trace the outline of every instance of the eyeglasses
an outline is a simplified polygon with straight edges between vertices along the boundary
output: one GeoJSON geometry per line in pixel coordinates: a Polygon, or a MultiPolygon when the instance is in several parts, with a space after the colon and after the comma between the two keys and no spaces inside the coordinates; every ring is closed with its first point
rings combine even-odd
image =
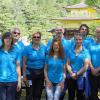
{"type": "Polygon", "coordinates": [[[41,37],[39,36],[33,36],[33,38],[35,38],[39,39],[41,37]]]}
{"type": "Polygon", "coordinates": [[[15,34],[21,35],[19,34],[21,33],[16,32],[12,32],[15,34]]]}

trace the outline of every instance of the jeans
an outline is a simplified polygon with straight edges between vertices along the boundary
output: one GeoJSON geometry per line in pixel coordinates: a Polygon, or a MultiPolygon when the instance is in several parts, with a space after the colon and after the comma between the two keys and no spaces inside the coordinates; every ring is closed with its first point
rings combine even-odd
{"type": "Polygon", "coordinates": [[[0,82],[0,100],[15,100],[15,96],[16,92],[17,82],[12,82],[8,83],[0,82]]]}
{"type": "Polygon", "coordinates": [[[60,85],[58,84],[52,84],[54,85],[50,88],[49,88],[46,86],[47,99],[48,100],[59,100],[61,93],[62,90],[60,85]]]}

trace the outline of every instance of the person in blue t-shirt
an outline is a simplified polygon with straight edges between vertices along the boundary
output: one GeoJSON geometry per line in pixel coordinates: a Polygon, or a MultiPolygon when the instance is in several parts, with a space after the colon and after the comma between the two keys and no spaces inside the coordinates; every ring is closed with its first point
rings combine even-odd
{"type": "MultiPolygon", "coordinates": [[[[90,46],[94,44],[94,39],[95,38],[91,37],[88,36],[89,32],[89,28],[86,24],[82,24],[79,28],[79,34],[80,32],[83,36],[83,43],[82,41],[83,46],[87,49],[89,49],[90,46]]],[[[72,39],[71,42],[71,46],[74,46],[75,44],[75,39],[72,39]]],[[[75,35],[75,34],[74,33],[74,35],[75,35]]]]}
{"type": "MultiPolygon", "coordinates": [[[[13,40],[14,48],[15,51],[19,52],[20,58],[20,62],[21,72],[22,72],[22,53],[24,49],[24,43],[23,45],[22,41],[19,40],[21,32],[19,28],[12,28],[11,31],[12,36],[13,40]]],[[[21,96],[21,94],[22,90],[20,89],[21,90],[17,92],[16,90],[16,100],[20,100],[21,96]]],[[[21,73],[21,74],[22,74],[22,73],[21,73]]]]}
{"type": "MultiPolygon", "coordinates": [[[[92,37],[87,36],[89,35],[89,28],[86,24],[82,24],[79,29],[80,32],[83,36],[83,46],[87,49],[89,49],[94,43],[94,38],[92,37]]],[[[88,68],[88,70],[84,73],[83,77],[85,78],[85,92],[84,92],[86,100],[87,99],[89,99],[90,95],[90,87],[91,89],[90,85],[90,81],[88,75],[90,72],[90,68],[88,68]]]]}
{"type": "Polygon", "coordinates": [[[99,100],[98,94],[98,90],[100,87],[100,27],[97,27],[95,32],[97,32],[95,34],[96,40],[94,45],[90,47],[91,62],[91,68],[90,66],[91,70],[91,71],[89,75],[90,82],[91,88],[91,97],[90,95],[91,99],[89,100],[99,100]]]}
{"type": "Polygon", "coordinates": [[[89,32],[89,28],[86,24],[82,24],[79,29],[79,31],[83,36],[83,46],[87,49],[89,49],[90,46],[94,44],[94,38],[92,37],[88,37],[89,32]]]}
{"type": "MultiPolygon", "coordinates": [[[[53,33],[54,35],[53,35],[53,39],[52,39],[48,41],[48,44],[47,44],[47,52],[49,52],[50,49],[50,46],[51,46],[53,39],[60,39],[61,40],[61,44],[62,44],[64,51],[65,54],[65,59],[67,59],[67,56],[70,49],[69,49],[71,45],[70,44],[72,43],[69,40],[67,40],[64,38],[64,31],[65,31],[63,27],[60,26],[58,26],[55,28],[54,33],[53,33]]],[[[66,93],[66,90],[67,90],[67,81],[65,79],[64,88],[63,90],[60,97],[60,100],[63,100],[66,93]]],[[[48,54],[48,53],[47,54],[48,54]]]]}
{"type": "Polygon", "coordinates": [[[12,36],[13,40],[13,43],[16,51],[17,50],[20,54],[20,65],[22,69],[22,55],[24,48],[24,43],[20,40],[20,36],[21,32],[19,28],[13,28],[11,31],[12,36]]]}
{"type": "Polygon", "coordinates": [[[23,73],[24,81],[28,80],[26,78],[26,67],[28,71],[29,70],[31,76],[32,84],[32,92],[33,100],[40,100],[41,98],[42,91],[44,82],[44,68],[45,64],[46,50],[46,46],[43,44],[41,44],[41,32],[37,32],[33,33],[32,37],[32,41],[25,49],[23,55],[23,73]]]}
{"type": "Polygon", "coordinates": [[[19,56],[18,52],[14,50],[14,47],[12,43],[12,39],[11,34],[10,32],[7,32],[3,34],[2,39],[2,46],[0,50],[0,100],[15,100],[16,89],[18,91],[19,91],[21,87],[21,76],[20,65],[19,56]]]}
{"type": "MultiPolygon", "coordinates": [[[[82,24],[79,28],[79,32],[83,35],[83,39],[82,44],[84,47],[84,48],[89,49],[94,43],[94,38],[92,37],[87,36],[89,35],[89,28],[86,24],[82,24]]],[[[84,92],[86,100],[87,99],[89,99],[90,93],[90,84],[89,80],[88,75],[90,71],[89,67],[88,70],[84,73],[83,77],[85,78],[85,91],[84,92]]],[[[72,39],[71,42],[71,43],[72,48],[75,44],[75,39],[72,39]]]]}
{"type": "Polygon", "coordinates": [[[68,94],[68,100],[75,100],[75,93],[76,95],[77,100],[83,100],[85,99],[84,94],[84,80],[83,75],[85,71],[86,73],[86,71],[89,66],[90,60],[90,56],[88,50],[86,50],[82,44],[83,39],[83,35],[80,33],[76,33],[75,40],[75,44],[73,48],[69,51],[67,62],[67,69],[69,73],[69,77],[67,78],[68,94]]]}
{"type": "Polygon", "coordinates": [[[59,100],[60,96],[61,93],[64,87],[64,79],[65,81],[64,77],[66,70],[65,71],[65,66],[66,62],[64,56],[64,52],[63,47],[60,40],[54,39],[52,42],[51,46],[50,47],[50,51],[46,59],[46,63],[44,71],[45,74],[46,86],[47,100],[59,100]]]}

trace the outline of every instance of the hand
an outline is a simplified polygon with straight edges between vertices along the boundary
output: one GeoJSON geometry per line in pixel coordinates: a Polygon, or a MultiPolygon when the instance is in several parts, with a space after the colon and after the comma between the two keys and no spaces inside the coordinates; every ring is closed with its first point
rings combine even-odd
{"type": "Polygon", "coordinates": [[[98,70],[94,69],[96,68],[91,68],[91,71],[94,76],[98,76],[99,73],[98,70]]]}
{"type": "Polygon", "coordinates": [[[20,91],[21,87],[21,78],[18,78],[17,90],[18,91],[20,91]]]}
{"type": "Polygon", "coordinates": [[[52,83],[50,81],[46,81],[46,84],[48,88],[52,88],[52,83]]]}
{"type": "Polygon", "coordinates": [[[21,83],[18,82],[17,87],[17,92],[20,91],[21,87],[21,83]]]}
{"type": "Polygon", "coordinates": [[[60,85],[62,90],[64,89],[64,81],[58,84],[60,85]]]}
{"type": "Polygon", "coordinates": [[[76,80],[77,78],[77,74],[76,73],[72,73],[71,75],[72,79],[76,80]]]}

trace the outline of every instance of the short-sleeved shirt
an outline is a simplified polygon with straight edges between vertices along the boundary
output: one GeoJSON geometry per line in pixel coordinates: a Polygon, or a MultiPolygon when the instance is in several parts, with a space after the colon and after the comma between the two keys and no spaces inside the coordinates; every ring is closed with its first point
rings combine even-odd
{"type": "Polygon", "coordinates": [[[19,52],[20,56],[20,66],[22,69],[22,59],[24,47],[25,47],[23,43],[21,42],[23,41],[18,41],[18,42],[14,44],[14,47],[15,51],[19,52]]]}
{"type": "Polygon", "coordinates": [[[20,58],[18,52],[17,52],[13,49],[12,49],[8,52],[3,50],[2,48],[0,51],[0,82],[15,82],[19,79],[18,78],[16,70],[16,62],[19,61],[20,63],[20,58]]]}
{"type": "Polygon", "coordinates": [[[48,68],[47,73],[49,80],[53,83],[58,83],[62,81],[63,81],[64,77],[64,71],[65,61],[61,59],[57,58],[55,58],[48,56],[46,59],[46,64],[48,68]]]}
{"type": "Polygon", "coordinates": [[[93,64],[94,68],[100,67],[100,43],[95,43],[94,45],[90,47],[90,52],[92,64],[93,64]]]}
{"type": "Polygon", "coordinates": [[[27,68],[39,69],[43,68],[45,64],[46,50],[46,46],[42,44],[40,45],[38,50],[37,50],[32,47],[32,43],[29,44],[31,45],[26,46],[23,53],[23,56],[27,58],[26,64],[27,66],[27,68]]]}
{"type": "Polygon", "coordinates": [[[74,48],[73,48],[69,51],[68,58],[70,60],[70,64],[73,72],[78,72],[83,66],[84,68],[84,63],[85,59],[89,59],[90,61],[91,58],[89,52],[89,51],[84,48],[82,48],[82,49],[77,56],[74,50],[74,48]]]}
{"type": "Polygon", "coordinates": [[[83,46],[87,49],[89,49],[91,45],[92,46],[94,43],[94,39],[91,37],[87,37],[83,39],[83,46]]]}

